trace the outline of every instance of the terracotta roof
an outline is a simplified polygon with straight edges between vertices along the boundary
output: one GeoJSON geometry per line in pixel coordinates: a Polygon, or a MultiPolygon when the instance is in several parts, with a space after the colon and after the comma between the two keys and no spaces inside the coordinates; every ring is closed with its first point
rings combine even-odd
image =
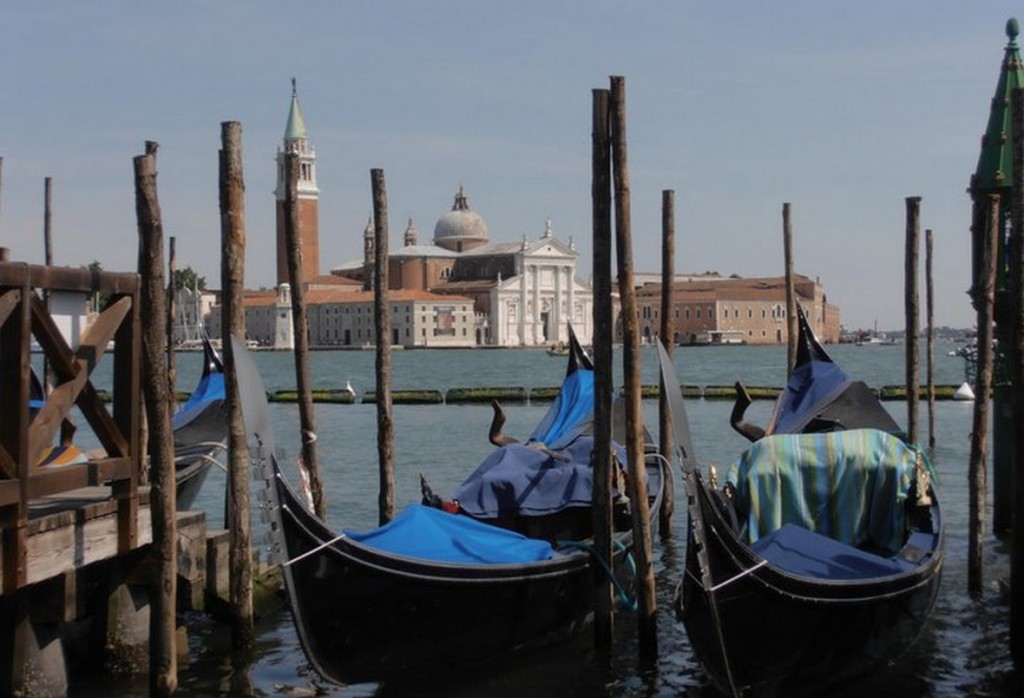
{"type": "Polygon", "coordinates": [[[308,286],[362,286],[361,282],[352,278],[333,274],[326,274],[322,275],[317,275],[308,281],[308,286]]]}

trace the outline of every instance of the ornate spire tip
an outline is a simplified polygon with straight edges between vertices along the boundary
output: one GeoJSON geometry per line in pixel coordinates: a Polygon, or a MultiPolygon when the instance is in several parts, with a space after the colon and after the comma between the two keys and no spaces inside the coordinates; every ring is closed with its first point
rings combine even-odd
{"type": "Polygon", "coordinates": [[[1020,33],[1018,20],[1014,17],[1008,19],[1006,26],[1006,32],[1007,36],[1011,42],[1015,40],[1020,33]]]}

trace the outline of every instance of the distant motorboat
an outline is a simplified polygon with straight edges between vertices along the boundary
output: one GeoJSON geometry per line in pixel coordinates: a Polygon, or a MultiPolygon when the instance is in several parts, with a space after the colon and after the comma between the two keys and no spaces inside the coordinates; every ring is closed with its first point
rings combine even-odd
{"type": "Polygon", "coordinates": [[[965,381],[955,392],[952,399],[959,401],[972,401],[975,399],[975,395],[970,385],[965,381]]]}

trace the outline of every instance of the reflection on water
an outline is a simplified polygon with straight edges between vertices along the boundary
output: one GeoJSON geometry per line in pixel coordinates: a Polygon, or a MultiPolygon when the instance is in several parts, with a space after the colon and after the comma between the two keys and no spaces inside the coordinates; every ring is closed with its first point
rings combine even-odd
{"type": "MultiPolygon", "coordinates": [[[[190,663],[181,670],[182,693],[196,695],[227,694],[377,696],[422,695],[469,696],[632,696],[711,695],[707,680],[693,656],[682,624],[672,616],[671,600],[682,569],[685,547],[685,498],[679,486],[672,539],[655,541],[655,568],[658,591],[659,662],[654,672],[637,673],[632,617],[618,615],[614,652],[603,660],[592,655],[588,636],[541,651],[501,658],[484,667],[468,667],[465,676],[436,686],[423,676],[410,683],[337,687],[321,682],[309,668],[286,610],[261,619],[258,646],[250,657],[232,663],[226,631],[201,617],[191,619],[190,663]]],[[[947,560],[936,612],[909,656],[890,670],[849,688],[847,695],[944,696],[948,695],[1017,696],[1024,693],[1008,657],[1008,605],[996,581],[1008,575],[1007,547],[990,536],[985,545],[987,590],[975,601],[966,594],[967,524],[967,467],[972,406],[968,403],[941,402],[936,413],[937,446],[933,453],[946,527],[947,560]]],[[[400,506],[419,498],[418,473],[424,473],[436,492],[449,493],[493,447],[487,441],[490,406],[396,406],[394,410],[397,502],[400,506]]],[[[356,529],[375,526],[377,489],[376,414],[373,405],[317,405],[319,458],[329,500],[328,519],[332,527],[356,529]]],[[[539,351],[396,351],[394,387],[445,389],[464,386],[547,386],[559,383],[565,364],[539,351]]],[[[740,379],[751,385],[779,385],[785,361],[785,348],[725,347],[682,349],[675,358],[683,384],[726,385],[740,379]]],[[[747,443],[729,428],[727,402],[692,400],[687,403],[695,448],[701,464],[729,464],[747,443]]],[[[875,387],[903,382],[903,347],[853,347],[831,347],[832,356],[852,375],[875,387]]],[[[316,352],[311,355],[315,386],[342,386],[347,379],[361,392],[373,386],[373,352],[316,352]]],[[[293,463],[298,447],[298,416],[294,405],[272,405],[277,443],[286,463],[293,463]]],[[[294,373],[289,354],[261,353],[256,356],[270,390],[292,386],[294,373]]],[[[547,405],[509,405],[506,433],[525,436],[541,416],[547,405]]],[[[212,473],[197,503],[217,522],[222,520],[224,475],[212,473]]],[[[961,361],[937,350],[936,382],[959,385],[963,378],[961,361]]],[[[198,372],[187,355],[178,361],[182,385],[189,385],[198,372]]],[[[747,414],[752,421],[766,422],[772,405],[756,401],[747,414]]],[[[644,382],[656,383],[653,352],[644,350],[644,382]]],[[[118,687],[118,692],[145,695],[145,681],[118,687]]],[[[648,424],[657,426],[655,400],[644,402],[648,424]]],[[[901,425],[907,416],[903,403],[887,404],[901,425]]],[[[926,406],[921,405],[921,423],[926,424],[926,406]]],[[[437,632],[458,632],[458,628],[439,628],[437,632]]]]}

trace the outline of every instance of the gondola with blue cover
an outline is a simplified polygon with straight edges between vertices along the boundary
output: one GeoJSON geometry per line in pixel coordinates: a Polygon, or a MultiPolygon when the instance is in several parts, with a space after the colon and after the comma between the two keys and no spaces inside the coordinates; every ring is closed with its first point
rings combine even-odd
{"type": "MultiPolygon", "coordinates": [[[[799,354],[796,367],[764,430],[742,422],[742,408],[733,414],[733,424],[754,443],[727,472],[722,489],[704,479],[693,456],[681,394],[669,391],[674,427],[681,450],[689,518],[685,570],[676,595],[676,607],[698,658],[718,689],[730,695],[789,695],[810,690],[820,692],[893,664],[915,641],[935,605],[943,563],[943,530],[940,510],[927,459],[919,448],[902,440],[896,424],[867,387],[849,379],[820,346],[801,311],[799,354]]],[[[662,375],[674,378],[674,368],[662,350],[662,375]]]]}
{"type": "Polygon", "coordinates": [[[186,402],[172,416],[172,429],[174,441],[175,473],[178,510],[187,510],[192,506],[213,464],[218,462],[216,457],[226,449],[227,433],[227,409],[225,401],[224,367],[220,356],[204,333],[203,340],[203,369],[197,385],[186,402]]]}
{"type": "MultiPolygon", "coordinates": [[[[588,550],[593,406],[593,371],[582,353],[572,353],[562,390],[527,443],[505,442],[483,462],[443,508],[413,503],[389,523],[371,531],[334,531],[310,512],[283,476],[265,436],[271,431],[253,367],[241,358],[238,363],[247,431],[259,436],[268,464],[268,511],[274,548],[279,555],[295,625],[307,658],[322,676],[339,683],[385,680],[405,675],[453,675],[474,663],[571,634],[583,626],[591,610],[594,577],[607,564],[623,589],[629,586],[625,560],[632,543],[627,515],[614,533],[617,550],[614,561],[599,564],[588,550]]],[[[659,460],[652,455],[647,463],[652,513],[659,509],[662,481],[659,460]]]]}

